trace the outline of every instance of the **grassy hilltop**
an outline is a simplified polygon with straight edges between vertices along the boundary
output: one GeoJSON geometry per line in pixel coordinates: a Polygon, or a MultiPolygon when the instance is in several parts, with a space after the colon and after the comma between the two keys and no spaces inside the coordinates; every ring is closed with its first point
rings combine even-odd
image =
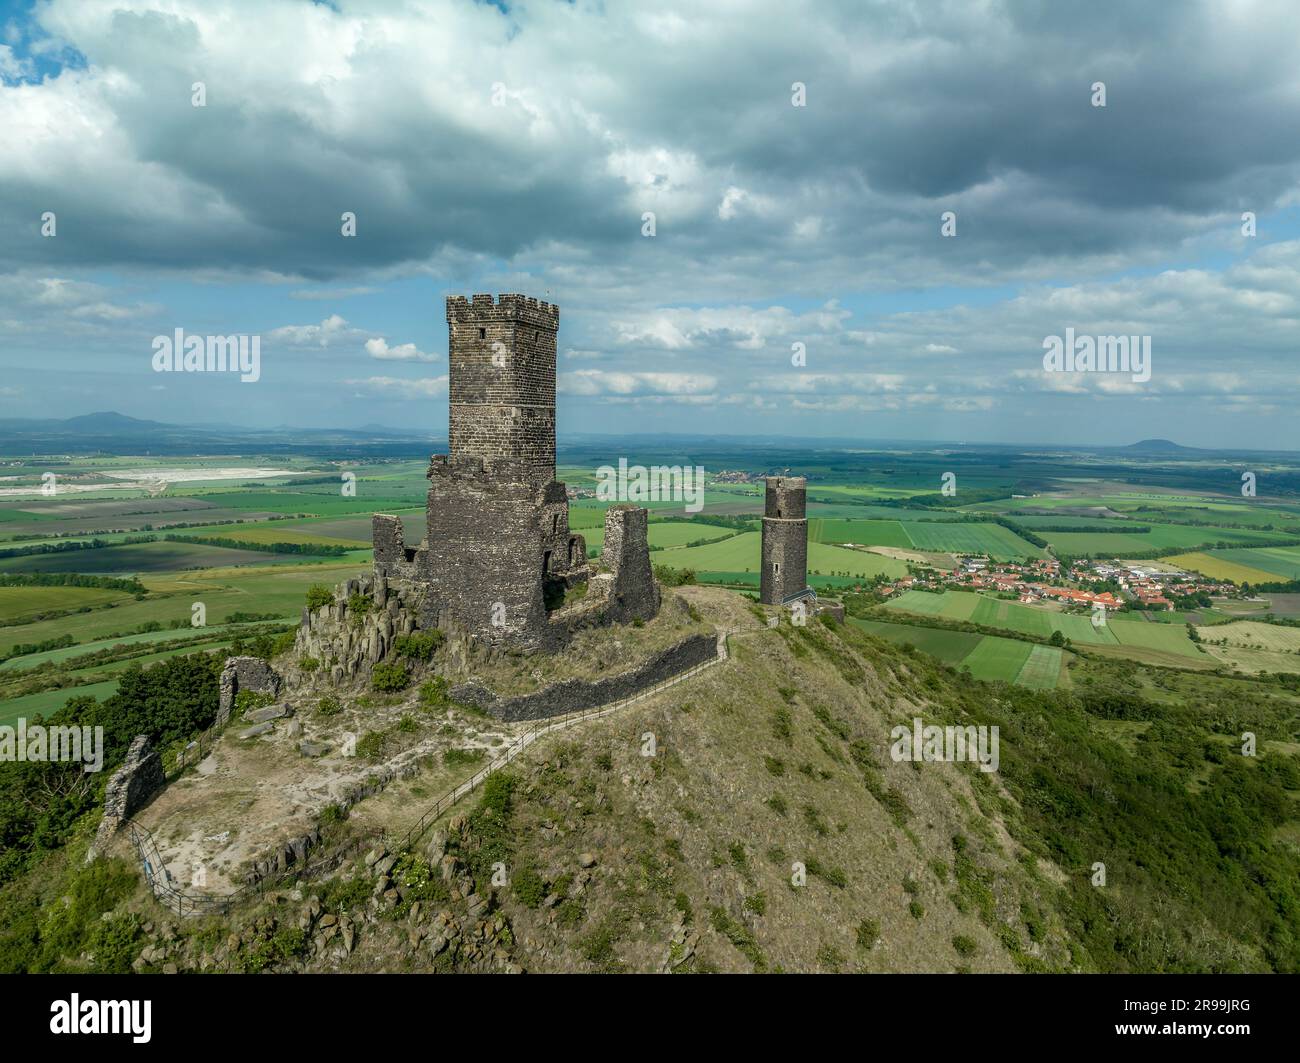
{"type": "MultiPolygon", "coordinates": [[[[957,971],[1299,970],[1297,769],[1294,694],[1215,677],[1225,687],[1202,702],[1152,682],[1140,664],[1104,662],[1068,691],[979,684],[917,651],[874,638],[852,624],[765,627],[741,597],[715,588],[676,589],[703,622],[732,630],[730,660],[652,698],[541,740],[439,824],[411,854],[349,859],[330,879],[291,884],[228,918],[180,921],[162,914],[129,862],[79,863],[98,810],[88,809],[63,843],[32,854],[3,889],[0,964],[13,968],[234,970],[957,971]],[[984,774],[969,764],[893,762],[888,730],[916,716],[925,722],[999,725],[1001,770],[984,774]],[[1258,757],[1238,755],[1237,735],[1257,731],[1258,757]],[[795,863],[807,868],[806,884],[791,885],[795,863]],[[1106,864],[1106,885],[1092,885],[1097,863],[1106,864]],[[502,864],[509,884],[493,885],[502,864]]],[[[469,755],[443,753],[429,772],[325,820],[325,844],[338,846],[397,802],[411,813],[477,766],[469,755]]],[[[419,710],[419,694],[383,711],[455,747],[492,727],[451,707],[419,710]]]]}

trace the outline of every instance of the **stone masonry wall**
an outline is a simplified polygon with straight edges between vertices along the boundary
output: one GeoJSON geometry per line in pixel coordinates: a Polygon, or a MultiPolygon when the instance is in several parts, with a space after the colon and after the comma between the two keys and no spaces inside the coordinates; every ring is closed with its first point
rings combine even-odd
{"type": "Polygon", "coordinates": [[[471,302],[456,296],[446,298],[449,333],[449,448],[452,458],[512,458],[526,462],[541,481],[554,480],[556,359],[559,308],[521,295],[501,295],[495,303],[490,295],[474,295],[471,302]]]}
{"type": "Polygon", "coordinates": [[[605,536],[602,549],[602,564],[613,576],[607,611],[608,620],[617,623],[626,623],[637,619],[648,620],[657,615],[660,604],[660,590],[654,578],[648,550],[648,510],[624,503],[610,506],[605,513],[605,536]]]}
{"type": "Polygon", "coordinates": [[[267,662],[259,658],[246,656],[227,659],[220,676],[219,693],[219,706],[216,723],[219,727],[228,720],[234,708],[237,695],[242,689],[279,696],[282,684],[281,678],[267,662]]]}
{"type": "Polygon", "coordinates": [[[607,704],[633,695],[717,656],[717,637],[711,633],[689,637],[654,656],[638,668],[620,675],[595,681],[569,680],[557,683],[533,694],[501,698],[481,684],[473,681],[453,688],[451,694],[455,700],[474,704],[495,717],[505,721],[540,719],[607,704]]]}
{"type": "Polygon", "coordinates": [[[153,749],[148,735],[139,735],[131,743],[124,763],[112,776],[106,785],[104,814],[87,857],[90,861],[131,816],[148,802],[165,784],[165,774],[160,755],[153,749]]]}
{"type": "Polygon", "coordinates": [[[544,601],[542,518],[546,490],[529,481],[527,465],[518,462],[441,458],[431,464],[427,519],[427,544],[419,577],[429,584],[431,596],[444,606],[465,629],[489,643],[507,643],[523,650],[554,649],[544,601]]]}

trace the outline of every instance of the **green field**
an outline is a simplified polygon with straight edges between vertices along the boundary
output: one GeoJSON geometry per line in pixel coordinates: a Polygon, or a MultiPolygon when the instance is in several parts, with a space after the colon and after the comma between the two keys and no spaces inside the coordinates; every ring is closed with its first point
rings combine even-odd
{"type": "Polygon", "coordinates": [[[172,541],[156,541],[109,546],[57,553],[36,554],[0,559],[0,572],[32,573],[37,572],[116,575],[171,572],[233,566],[289,566],[321,560],[308,555],[278,554],[172,541]]]}
{"type": "Polygon", "coordinates": [[[48,716],[62,707],[71,697],[86,695],[93,696],[101,700],[113,694],[117,687],[117,681],[113,680],[77,687],[44,691],[0,702],[0,725],[11,725],[20,717],[30,719],[38,714],[48,716]]]}
{"type": "Polygon", "coordinates": [[[1016,684],[1036,689],[1055,689],[1060,681],[1063,657],[1062,651],[1057,648],[1035,644],[1015,680],[1016,684]]]}
{"type": "Polygon", "coordinates": [[[1198,635],[1207,642],[1224,642],[1228,645],[1281,653],[1300,653],[1300,628],[1283,626],[1251,621],[1238,621],[1231,623],[1198,628],[1198,635]]]}
{"type": "MultiPolygon", "coordinates": [[[[1195,527],[1165,524],[1151,524],[1149,533],[1134,533],[1125,531],[1105,532],[1066,532],[1039,530],[1038,534],[1048,541],[1055,552],[1075,556],[1128,557],[1155,550],[1174,548],[1189,550],[1219,542],[1278,541],[1279,533],[1227,527],[1195,527]]],[[[1076,518],[1058,518],[1057,523],[1073,523],[1076,518]]],[[[1123,522],[1111,521],[1111,527],[1123,528],[1123,522]]]]}
{"type": "Polygon", "coordinates": [[[808,520],[808,536],[810,542],[833,544],[853,544],[867,546],[883,546],[907,549],[914,549],[914,543],[898,520],[865,520],[813,518],[808,520]]]}
{"type": "Polygon", "coordinates": [[[370,521],[366,521],[364,534],[352,537],[342,538],[323,534],[314,525],[289,521],[276,521],[263,524],[212,525],[180,529],[171,533],[184,538],[216,538],[266,544],[289,543],[300,543],[306,545],[342,546],[351,549],[369,549],[371,544],[370,521]]]}
{"type": "Polygon", "coordinates": [[[1203,656],[1188,636],[1185,627],[1157,624],[1142,621],[1114,619],[1108,622],[1107,626],[1121,646],[1140,647],[1188,657],[1198,657],[1203,656]]]}
{"type": "Polygon", "coordinates": [[[975,678],[983,680],[1013,682],[1019,675],[1030,655],[1032,645],[1018,640],[985,637],[977,647],[961,663],[961,669],[968,669],[975,678]]]}
{"type": "MultiPolygon", "coordinates": [[[[651,558],[655,564],[665,564],[678,569],[692,569],[698,572],[758,572],[761,564],[761,532],[745,532],[718,543],[657,553],[651,558]]],[[[869,577],[881,574],[899,577],[906,575],[907,568],[904,562],[870,553],[816,543],[808,543],[808,571],[810,576],[815,574],[869,577]]]]}
{"type": "Polygon", "coordinates": [[[996,636],[853,618],[850,622],[869,633],[899,644],[909,644],[955,667],[968,669],[976,679],[1014,683],[1038,689],[1054,689],[1061,680],[1064,652],[1060,649],[996,636]]]}
{"type": "Polygon", "coordinates": [[[1300,580],[1300,546],[1286,547],[1242,548],[1215,550],[1208,552],[1215,559],[1241,565],[1268,573],[1276,582],[1296,580],[1300,580]]]}
{"type": "Polygon", "coordinates": [[[94,588],[51,586],[24,586],[20,587],[0,587],[0,621],[14,621],[44,613],[100,606],[112,601],[119,601],[130,596],[125,591],[94,588]]]}
{"type": "Polygon", "coordinates": [[[915,548],[924,551],[975,554],[986,554],[995,561],[1007,561],[1045,556],[1045,552],[998,524],[945,523],[913,521],[904,521],[902,526],[915,548]]]}

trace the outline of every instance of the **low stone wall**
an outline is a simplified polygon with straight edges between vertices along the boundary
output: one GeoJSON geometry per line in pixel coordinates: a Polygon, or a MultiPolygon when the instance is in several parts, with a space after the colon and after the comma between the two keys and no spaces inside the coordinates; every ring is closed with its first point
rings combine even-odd
{"type": "Polygon", "coordinates": [[[160,755],[153,749],[148,735],[139,735],[131,743],[124,763],[112,776],[106,784],[104,814],[86,860],[93,860],[100,849],[138,809],[144,806],[165,784],[165,774],[160,755]]]}
{"type": "Polygon", "coordinates": [[[689,637],[649,659],[640,667],[619,675],[596,681],[568,680],[556,683],[534,693],[504,698],[475,681],[454,687],[450,693],[455,700],[475,705],[497,718],[507,721],[540,719],[596,707],[629,697],[717,656],[717,637],[713,633],[689,637]]]}

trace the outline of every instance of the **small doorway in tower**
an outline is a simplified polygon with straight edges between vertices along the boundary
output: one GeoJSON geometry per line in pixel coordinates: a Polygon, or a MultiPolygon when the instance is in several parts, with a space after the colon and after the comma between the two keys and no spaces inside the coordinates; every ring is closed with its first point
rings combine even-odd
{"type": "Polygon", "coordinates": [[[548,550],[543,553],[542,572],[544,576],[550,572],[552,551],[548,550]]]}

